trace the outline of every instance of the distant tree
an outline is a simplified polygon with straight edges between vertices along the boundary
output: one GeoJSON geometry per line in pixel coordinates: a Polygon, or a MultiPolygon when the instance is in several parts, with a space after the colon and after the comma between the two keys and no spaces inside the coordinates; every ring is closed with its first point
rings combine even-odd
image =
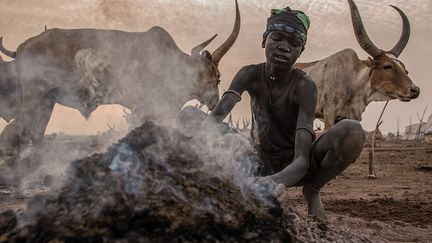
{"type": "Polygon", "coordinates": [[[418,112],[417,115],[417,116],[419,120],[419,126],[417,130],[416,137],[416,141],[418,142],[422,141],[423,138],[421,129],[422,129],[423,122],[424,116],[428,107],[427,105],[424,110],[422,115],[420,116],[418,112]]]}
{"type": "Polygon", "coordinates": [[[399,140],[400,132],[400,125],[399,127],[400,123],[399,116],[398,114],[397,121],[397,129],[396,140],[399,140]]]}
{"type": "Polygon", "coordinates": [[[411,134],[412,126],[412,117],[410,114],[409,119],[409,124],[408,131],[406,131],[407,135],[406,133],[405,135],[406,140],[408,140],[411,134]]]}

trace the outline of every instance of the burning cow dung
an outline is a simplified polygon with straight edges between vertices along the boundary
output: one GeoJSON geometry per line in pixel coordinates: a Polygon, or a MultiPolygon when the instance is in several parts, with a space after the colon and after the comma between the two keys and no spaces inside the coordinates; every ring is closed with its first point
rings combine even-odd
{"type": "Polygon", "coordinates": [[[253,166],[245,166],[250,158],[241,156],[233,152],[248,147],[242,143],[226,154],[220,154],[224,146],[235,146],[226,142],[226,136],[231,142],[238,135],[213,137],[212,151],[204,152],[210,138],[190,138],[172,128],[163,128],[147,122],[110,147],[106,153],[93,155],[73,162],[67,172],[64,184],[58,192],[37,196],[29,202],[26,210],[18,217],[9,211],[0,214],[0,222],[7,224],[0,227],[0,242],[146,242],[189,241],[197,242],[208,241],[264,241],[273,240],[286,242],[295,241],[345,241],[355,239],[349,233],[336,229],[332,229],[323,223],[302,219],[288,209],[284,210],[252,189],[245,189],[241,182],[245,178],[235,178],[234,174],[243,173],[245,177],[253,166]],[[221,158],[241,161],[233,167],[207,160],[220,160],[221,158]],[[222,171],[232,171],[232,175],[222,171]]]}

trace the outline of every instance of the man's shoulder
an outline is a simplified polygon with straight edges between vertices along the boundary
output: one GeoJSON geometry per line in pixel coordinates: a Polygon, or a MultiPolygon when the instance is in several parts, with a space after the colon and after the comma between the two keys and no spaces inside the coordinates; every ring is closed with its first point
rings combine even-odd
{"type": "Polygon", "coordinates": [[[262,64],[250,64],[252,65],[247,65],[242,67],[238,72],[235,79],[239,82],[241,83],[245,83],[249,84],[248,86],[255,82],[258,78],[260,74],[261,67],[259,66],[262,64]]]}
{"type": "Polygon", "coordinates": [[[240,69],[239,73],[240,72],[241,72],[245,74],[256,75],[259,73],[260,68],[262,64],[252,64],[244,66],[240,69]]]}
{"type": "Polygon", "coordinates": [[[300,78],[297,86],[299,86],[304,89],[311,90],[316,90],[317,88],[315,81],[310,78],[304,71],[299,69],[295,69],[295,70],[300,76],[300,78]]]}
{"type": "Polygon", "coordinates": [[[297,68],[293,68],[293,71],[296,72],[297,72],[297,73],[301,78],[303,80],[313,81],[307,74],[307,73],[302,70],[297,68]]]}

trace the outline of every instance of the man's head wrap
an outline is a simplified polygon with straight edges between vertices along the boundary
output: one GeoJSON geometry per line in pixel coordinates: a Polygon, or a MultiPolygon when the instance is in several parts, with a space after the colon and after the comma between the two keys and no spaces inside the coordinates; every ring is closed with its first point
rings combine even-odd
{"type": "Polygon", "coordinates": [[[297,37],[301,40],[304,46],[306,44],[307,36],[307,32],[310,26],[310,21],[308,16],[304,12],[297,10],[293,10],[288,7],[281,9],[271,9],[271,16],[267,19],[267,23],[266,30],[263,35],[263,39],[262,46],[264,49],[266,39],[268,35],[269,35],[271,31],[281,31],[286,32],[292,34],[297,37]]]}

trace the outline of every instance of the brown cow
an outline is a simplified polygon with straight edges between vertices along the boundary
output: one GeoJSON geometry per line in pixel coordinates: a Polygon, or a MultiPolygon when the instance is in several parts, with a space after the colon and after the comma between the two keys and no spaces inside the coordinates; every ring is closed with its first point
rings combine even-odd
{"type": "Polygon", "coordinates": [[[384,51],[376,47],[369,38],[365,30],[358,10],[355,4],[352,0],[348,0],[350,7],[353,26],[356,37],[361,47],[372,57],[365,60],[360,60],[354,50],[350,49],[346,49],[321,60],[309,63],[298,63],[294,65],[303,70],[317,83],[318,91],[318,102],[314,116],[323,120],[325,125],[325,130],[332,126],[338,121],[347,118],[361,121],[361,116],[368,104],[372,101],[384,101],[392,99],[398,99],[402,101],[409,101],[418,97],[420,90],[410,79],[403,63],[397,58],[401,53],[405,47],[409,39],[410,33],[410,25],[407,17],[399,8],[392,6],[401,16],[403,23],[403,28],[401,36],[396,45],[389,51],[384,51]]]}

